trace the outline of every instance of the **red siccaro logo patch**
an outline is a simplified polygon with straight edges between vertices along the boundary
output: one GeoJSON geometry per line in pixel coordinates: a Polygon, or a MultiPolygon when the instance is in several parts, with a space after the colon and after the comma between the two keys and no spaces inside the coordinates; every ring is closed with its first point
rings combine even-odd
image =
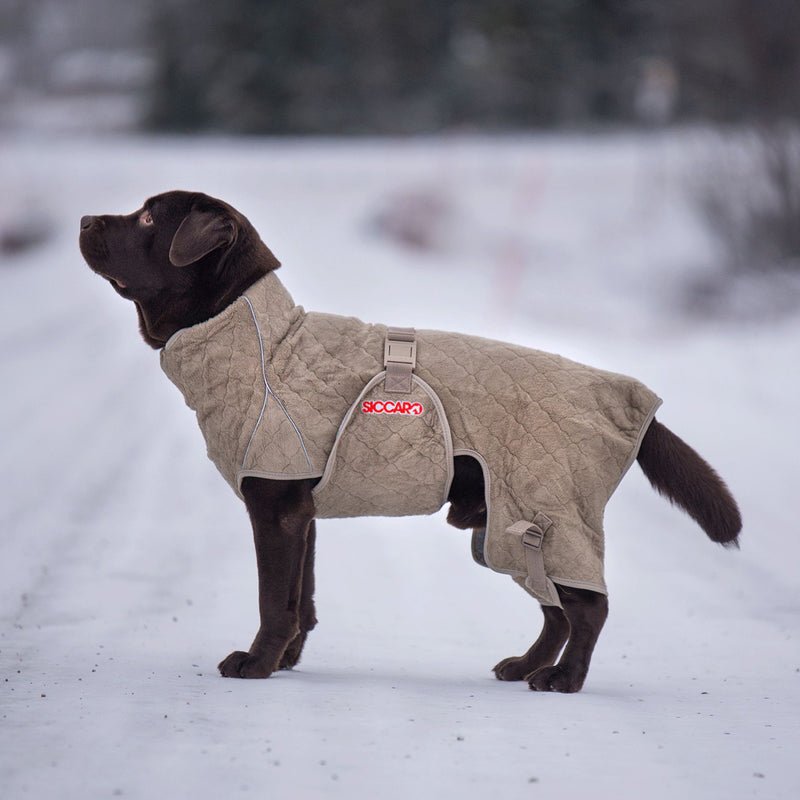
{"type": "Polygon", "coordinates": [[[424,412],[424,408],[422,404],[418,402],[383,400],[368,400],[362,402],[362,412],[366,414],[396,414],[416,416],[420,415],[424,412]]]}

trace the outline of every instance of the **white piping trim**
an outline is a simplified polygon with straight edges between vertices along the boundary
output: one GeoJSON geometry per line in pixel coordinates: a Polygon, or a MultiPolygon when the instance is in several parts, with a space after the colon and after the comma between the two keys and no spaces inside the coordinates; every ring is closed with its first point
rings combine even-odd
{"type": "Polygon", "coordinates": [[[247,302],[256,330],[260,349],[262,376],[265,388],[265,394],[261,411],[251,434],[242,461],[241,470],[244,470],[248,455],[257,430],[261,422],[266,409],[267,400],[271,394],[297,434],[310,471],[314,470],[301,433],[281,401],[270,387],[267,379],[263,341],[261,332],[252,303],[247,296],[243,295],[243,299],[247,302]]]}

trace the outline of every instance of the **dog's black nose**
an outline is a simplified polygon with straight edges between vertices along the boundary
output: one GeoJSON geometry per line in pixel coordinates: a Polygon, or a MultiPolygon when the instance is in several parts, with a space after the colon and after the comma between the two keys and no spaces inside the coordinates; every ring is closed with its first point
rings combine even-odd
{"type": "Polygon", "coordinates": [[[81,230],[85,230],[91,227],[95,220],[95,216],[87,215],[81,218],[80,226],[81,230]]]}

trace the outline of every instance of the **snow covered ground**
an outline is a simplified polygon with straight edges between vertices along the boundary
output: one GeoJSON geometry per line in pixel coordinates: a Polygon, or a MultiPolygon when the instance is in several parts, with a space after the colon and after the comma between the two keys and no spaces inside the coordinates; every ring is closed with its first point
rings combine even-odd
{"type": "Polygon", "coordinates": [[[0,261],[0,521],[0,798],[43,798],[475,798],[797,798],[800,794],[800,601],[797,473],[800,313],[762,320],[700,319],[685,314],[681,288],[688,277],[714,274],[714,251],[682,193],[692,150],[688,136],[552,137],[392,141],[90,140],[6,139],[0,143],[0,226],[26,218],[52,226],[47,245],[0,261]],[[741,552],[725,552],[653,493],[635,466],[609,505],[606,521],[611,612],[583,692],[570,696],[534,694],[523,684],[499,683],[488,670],[502,657],[523,652],[539,632],[540,612],[510,580],[471,563],[468,537],[436,517],[321,522],[317,558],[319,624],[297,669],[262,682],[220,679],[214,665],[231,650],[248,646],[257,624],[254,556],[245,511],[207,460],[192,416],[137,333],[134,309],[84,266],[76,245],[81,214],[131,212],[150,194],[173,188],[199,189],[226,199],[247,214],[285,265],[280,276],[298,301],[308,307],[401,325],[454,329],[514,340],[641,378],[666,400],[659,417],[712,461],[740,501],[745,521],[741,552]],[[404,223],[421,227],[431,247],[414,250],[387,234],[410,193],[433,198],[429,217],[404,223]]]}

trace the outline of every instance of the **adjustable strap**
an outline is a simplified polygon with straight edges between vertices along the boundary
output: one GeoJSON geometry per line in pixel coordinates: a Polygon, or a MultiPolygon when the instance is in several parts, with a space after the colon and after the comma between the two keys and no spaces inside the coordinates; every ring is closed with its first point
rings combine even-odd
{"type": "Polygon", "coordinates": [[[545,535],[553,523],[544,513],[537,512],[532,522],[526,521],[519,521],[507,528],[505,532],[521,536],[524,547],[528,575],[525,582],[528,588],[540,598],[549,598],[555,605],[561,605],[553,583],[547,577],[543,561],[542,546],[545,535]]]}
{"type": "Polygon", "coordinates": [[[388,327],[386,336],[384,352],[384,364],[386,371],[386,376],[384,388],[386,392],[395,393],[410,393],[412,386],[412,375],[416,362],[416,351],[415,328],[388,327]]]}

